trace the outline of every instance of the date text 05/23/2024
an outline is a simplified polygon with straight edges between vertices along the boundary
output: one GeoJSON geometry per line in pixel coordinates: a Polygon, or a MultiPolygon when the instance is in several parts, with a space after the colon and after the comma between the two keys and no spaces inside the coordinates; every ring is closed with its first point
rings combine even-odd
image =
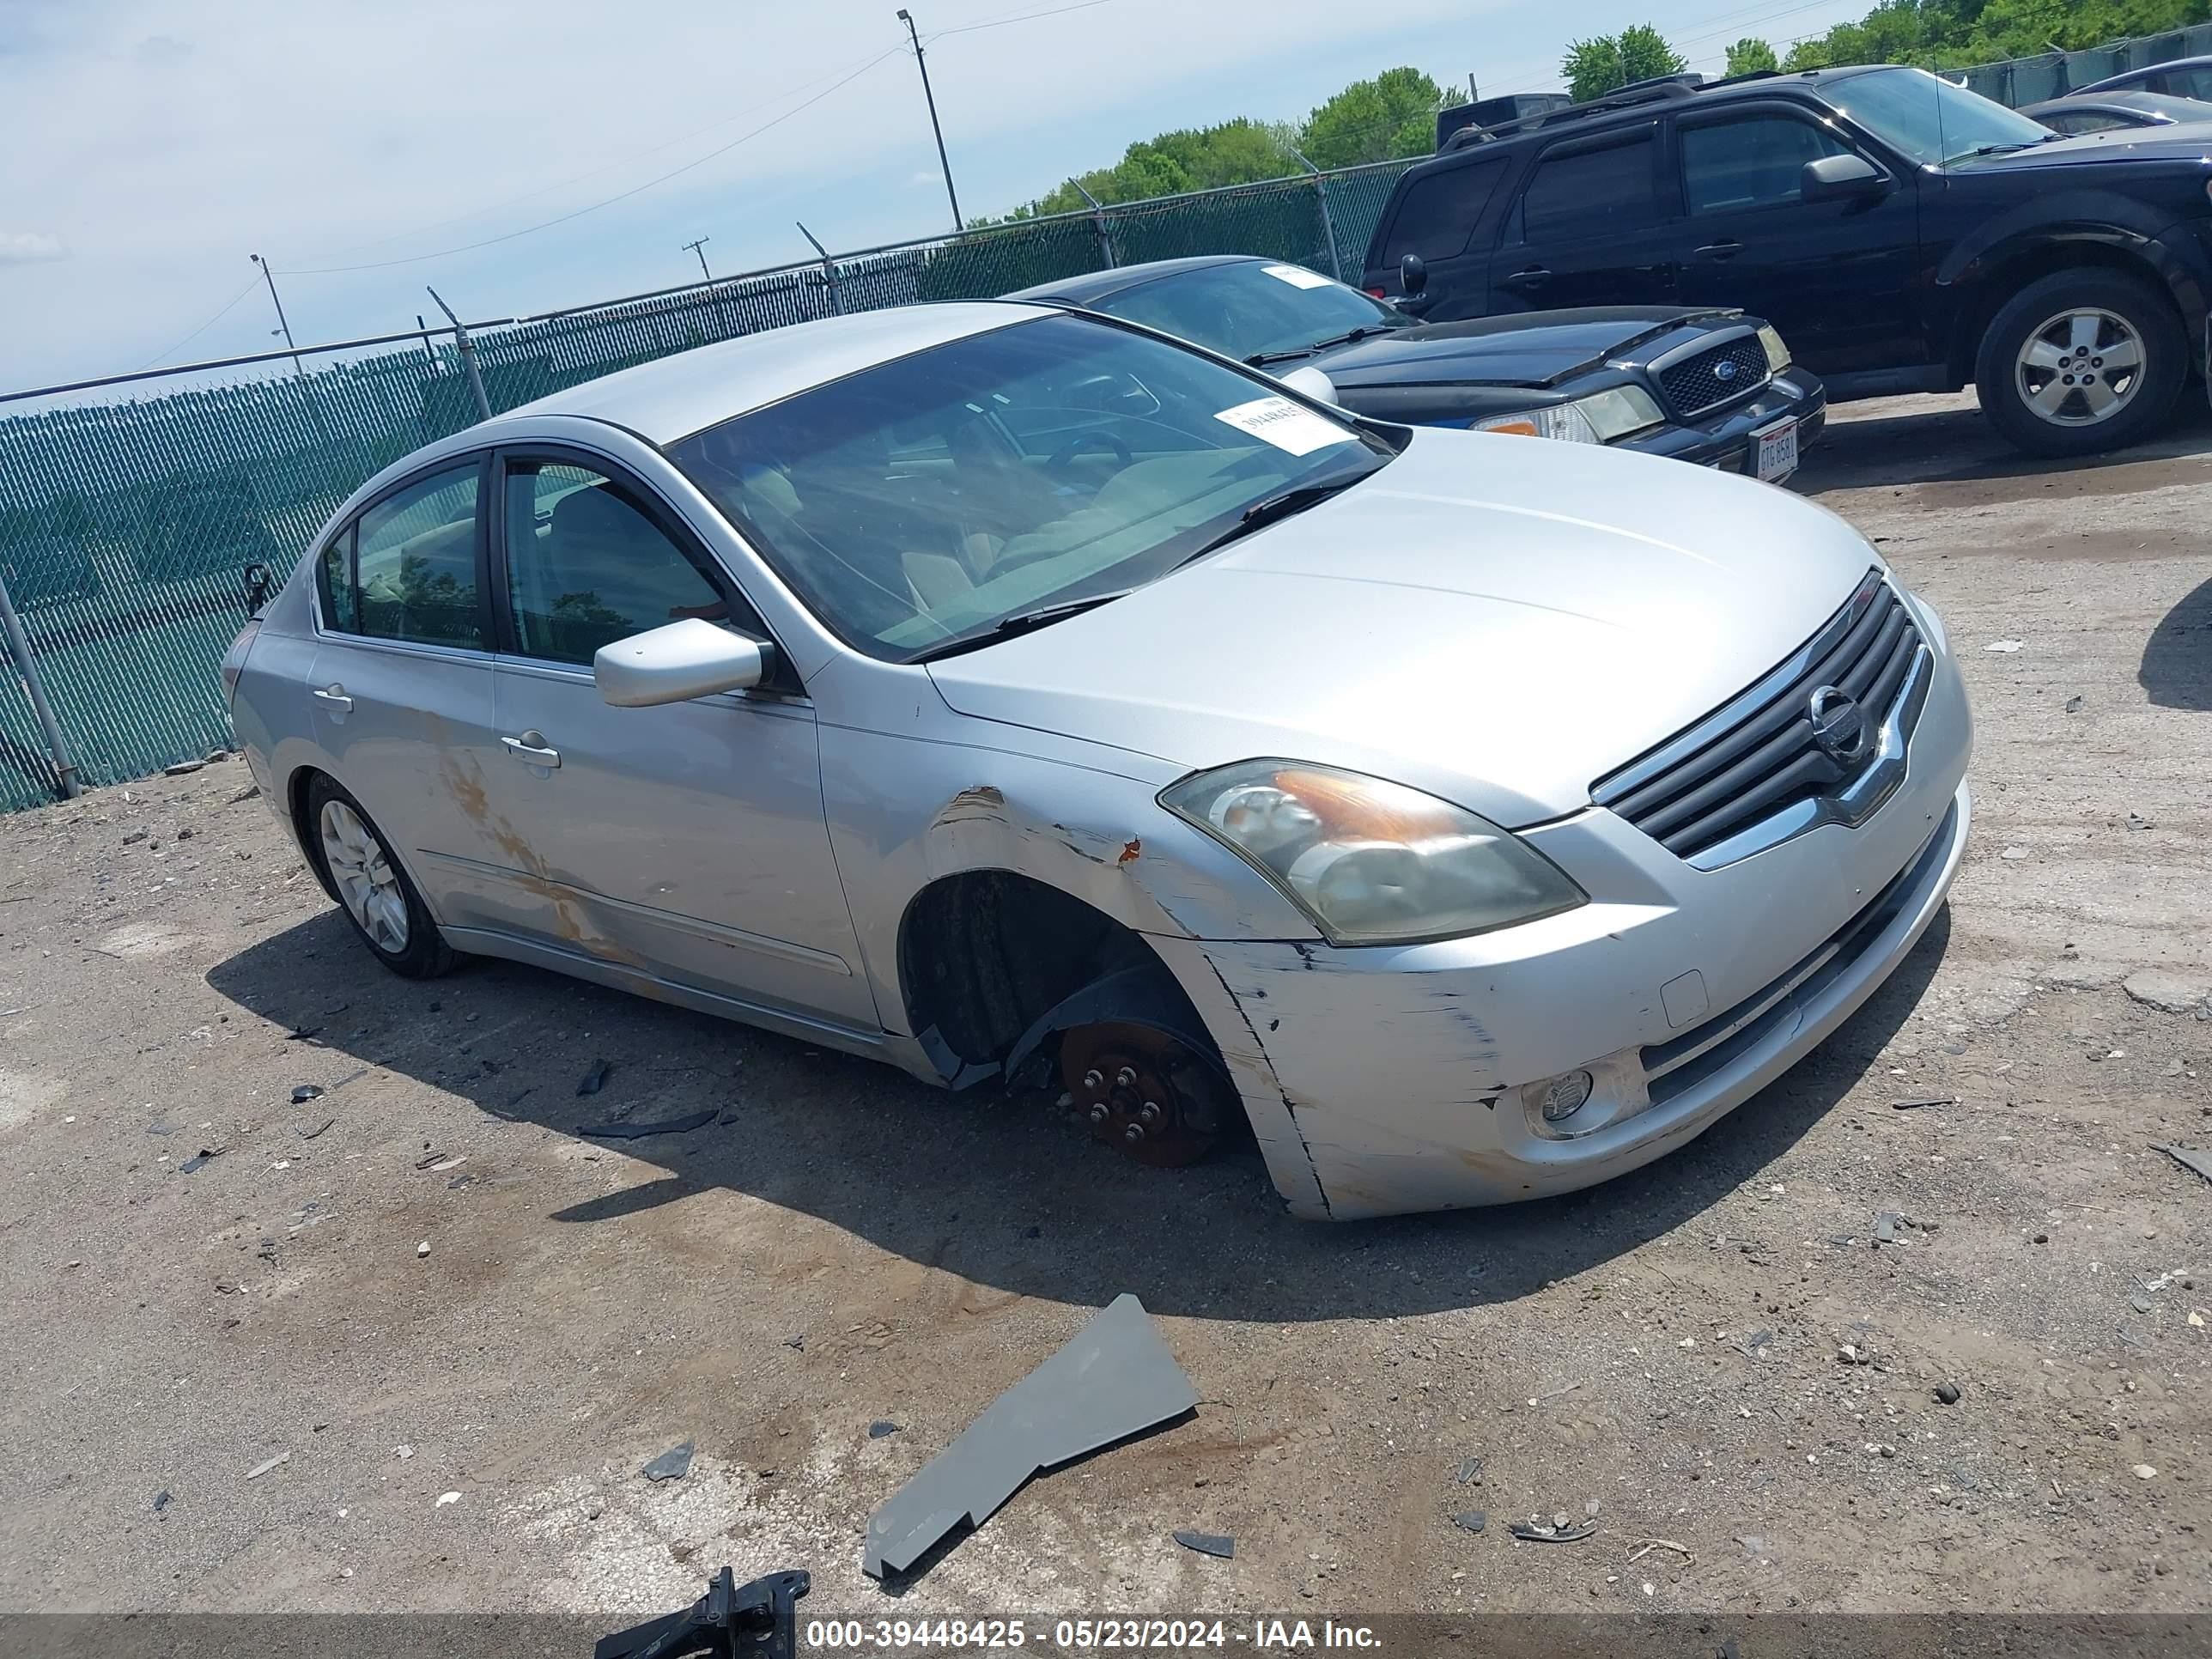
{"type": "Polygon", "coordinates": [[[830,1620],[809,1621],[803,1632],[809,1650],[930,1650],[976,1649],[1034,1649],[1046,1652],[1243,1650],[1262,1654],[1322,1649],[1376,1650],[1382,1644],[1370,1626],[1357,1624],[1263,1617],[1247,1619],[1060,1619],[1051,1623],[1000,1618],[878,1620],[830,1620]]]}

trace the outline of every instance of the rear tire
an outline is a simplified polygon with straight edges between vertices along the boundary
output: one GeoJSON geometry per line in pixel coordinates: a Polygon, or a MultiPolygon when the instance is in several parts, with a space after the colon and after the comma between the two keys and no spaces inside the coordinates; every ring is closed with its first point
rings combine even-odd
{"type": "Polygon", "coordinates": [[[2027,286],[1998,310],[1984,334],[1974,368],[1979,405],[2002,436],[2031,454],[2063,458],[2103,453],[2139,441],[2166,418],[2188,375],[2187,334],[2167,298],[2148,283],[2118,270],[2082,268],[2052,274],[2027,286]]]}
{"type": "Polygon", "coordinates": [[[461,959],[442,938],[410,878],[392,853],[386,838],[356,799],[329,777],[319,775],[310,786],[307,798],[309,842],[327,885],[337,895],[341,909],[362,941],[382,965],[405,979],[426,980],[451,972],[461,959]]]}

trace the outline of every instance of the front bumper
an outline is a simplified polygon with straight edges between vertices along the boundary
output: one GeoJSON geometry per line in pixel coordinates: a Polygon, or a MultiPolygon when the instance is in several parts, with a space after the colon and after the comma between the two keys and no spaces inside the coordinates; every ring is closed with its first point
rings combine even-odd
{"type": "Polygon", "coordinates": [[[1199,945],[1225,999],[1198,1000],[1260,1123],[1257,1097],[1272,1090],[1312,1176],[1291,1180],[1289,1134],[1262,1135],[1271,1169],[1296,1210],[1342,1218],[1516,1200],[1583,1188],[1638,1167],[1691,1139],[1786,1071],[1874,994],[1932,921],[1954,878],[1970,824],[1971,718],[1954,662],[1939,651],[1929,692],[1907,750],[1905,776],[1887,803],[1857,828],[1829,823],[1717,870],[1696,871],[1611,812],[1597,808],[1523,834],[1601,899],[1565,915],[1485,935],[1408,947],[1340,950],[1310,943],[1207,942],[1199,945]],[[1597,1079],[1590,1104],[1554,1129],[1523,1096],[1528,1086],[1578,1069],[1597,1079]]]}
{"type": "Polygon", "coordinates": [[[1794,365],[1773,379],[1756,397],[1712,416],[1692,422],[1671,423],[1643,435],[1622,441],[1615,447],[1712,466],[1726,471],[1755,475],[1755,432],[1788,416],[1798,420],[1801,453],[1824,429],[1827,399],[1822,382],[1794,365]]]}

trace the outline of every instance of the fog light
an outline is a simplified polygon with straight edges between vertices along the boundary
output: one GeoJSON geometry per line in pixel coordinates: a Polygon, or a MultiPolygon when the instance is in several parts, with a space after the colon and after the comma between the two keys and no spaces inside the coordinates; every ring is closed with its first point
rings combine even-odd
{"type": "Polygon", "coordinates": [[[1546,1122],[1561,1122],[1581,1109],[1589,1099],[1594,1085],[1590,1072],[1580,1070],[1554,1078],[1533,1088],[1532,1091],[1546,1122]]]}

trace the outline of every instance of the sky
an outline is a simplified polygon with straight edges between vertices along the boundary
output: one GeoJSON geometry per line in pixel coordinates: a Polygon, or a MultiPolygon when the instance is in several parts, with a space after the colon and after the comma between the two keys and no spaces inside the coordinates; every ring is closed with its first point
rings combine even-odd
{"type": "MultiPolygon", "coordinates": [[[[301,344],[395,331],[438,314],[427,283],[471,321],[534,313],[697,279],[696,237],[715,276],[811,258],[799,222],[836,252],[944,232],[951,220],[915,64],[893,0],[659,0],[650,5],[568,0],[0,0],[0,391],[261,350],[282,344],[259,253],[301,344]]],[[[1401,0],[1380,8],[1334,0],[913,0],[963,214],[1002,213],[1158,131],[1242,116],[1297,119],[1346,83],[1403,63],[1490,94],[1553,88],[1567,38],[1652,21],[1699,68],[1717,73],[1725,44],[1749,33],[1782,44],[1865,12],[1870,0],[1401,0]]]]}

